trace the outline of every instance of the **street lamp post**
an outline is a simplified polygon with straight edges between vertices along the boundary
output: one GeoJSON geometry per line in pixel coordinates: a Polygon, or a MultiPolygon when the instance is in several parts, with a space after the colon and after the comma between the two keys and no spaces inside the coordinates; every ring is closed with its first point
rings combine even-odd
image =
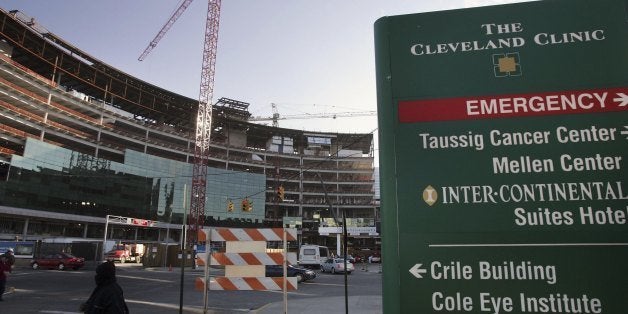
{"type": "Polygon", "coordinates": [[[186,253],[185,251],[187,234],[186,235],[187,227],[187,218],[186,201],[187,201],[186,197],[187,185],[184,184],[183,189],[183,222],[182,226],[181,247],[182,257],[181,268],[180,287],[179,314],[183,314],[183,299],[184,273],[185,269],[186,253]]]}
{"type": "Polygon", "coordinates": [[[106,250],[106,242],[108,230],[109,219],[110,215],[106,215],[106,221],[105,225],[103,241],[102,254],[102,258],[104,261],[106,250]]]}
{"type": "Polygon", "coordinates": [[[167,257],[168,253],[169,241],[170,226],[172,219],[172,209],[170,209],[169,219],[167,227],[166,240],[165,238],[166,242],[164,256],[164,268],[168,267],[167,266],[167,257]]]}

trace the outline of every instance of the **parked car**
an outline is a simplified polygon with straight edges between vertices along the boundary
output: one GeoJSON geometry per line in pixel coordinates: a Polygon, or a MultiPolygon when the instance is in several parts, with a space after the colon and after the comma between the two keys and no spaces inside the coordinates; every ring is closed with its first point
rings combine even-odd
{"type": "Polygon", "coordinates": [[[381,261],[381,256],[379,254],[375,254],[371,256],[369,260],[370,260],[370,263],[380,263],[381,261]]]}
{"type": "MultiPolygon", "coordinates": [[[[356,262],[355,258],[351,255],[348,255],[348,256],[347,260],[352,263],[356,263],[356,262]]],[[[339,256],[336,258],[338,258],[342,259],[343,257],[344,256],[339,256]]]]}
{"type": "MultiPolygon", "coordinates": [[[[316,277],[316,273],[312,270],[301,267],[299,267],[292,265],[288,265],[286,270],[288,277],[297,277],[297,282],[301,282],[314,279],[316,277]]],[[[266,277],[283,277],[283,265],[266,265],[266,277]]]]}
{"type": "Polygon", "coordinates": [[[105,253],[105,260],[110,261],[117,261],[121,263],[130,262],[140,263],[142,258],[144,254],[144,244],[120,244],[114,246],[111,251],[105,253]]]}
{"type": "Polygon", "coordinates": [[[53,269],[64,270],[67,268],[77,270],[83,267],[85,263],[84,258],[77,257],[73,255],[66,253],[56,253],[54,254],[46,255],[42,257],[33,259],[30,264],[33,269],[38,269],[42,268],[47,269],[53,269]]]}
{"type": "MultiPolygon", "coordinates": [[[[340,258],[328,258],[321,266],[321,271],[324,272],[330,272],[333,274],[340,272],[344,272],[345,271],[344,266],[344,260],[340,258]]],[[[351,272],[355,270],[353,263],[352,263],[347,260],[347,274],[351,274],[351,272]]]]}

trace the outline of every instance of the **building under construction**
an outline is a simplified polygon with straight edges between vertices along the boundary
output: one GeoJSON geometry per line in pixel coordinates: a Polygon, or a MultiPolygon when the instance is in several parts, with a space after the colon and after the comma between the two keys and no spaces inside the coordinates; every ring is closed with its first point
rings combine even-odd
{"type": "MultiPolygon", "coordinates": [[[[108,238],[124,241],[156,242],[179,239],[181,227],[189,210],[194,154],[195,128],[198,101],[150,84],[106,64],[53,34],[22,13],[0,10],[0,240],[39,240],[52,237],[103,239],[106,215],[130,217],[156,222],[148,226],[118,225],[110,228],[108,238]]],[[[309,132],[253,123],[247,103],[222,97],[214,104],[208,163],[204,226],[281,226],[286,219],[292,222],[301,220],[299,242],[320,244],[332,247],[336,245],[337,219],[345,212],[350,230],[352,248],[377,249],[378,241],[375,225],[378,215],[374,189],[373,134],[309,132]]]]}

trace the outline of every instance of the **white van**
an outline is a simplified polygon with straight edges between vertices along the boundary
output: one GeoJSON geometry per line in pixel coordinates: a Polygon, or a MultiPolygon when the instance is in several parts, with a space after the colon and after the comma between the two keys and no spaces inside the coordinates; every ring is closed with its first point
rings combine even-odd
{"type": "Polygon", "coordinates": [[[324,261],[330,256],[328,248],[323,246],[315,245],[301,245],[299,252],[299,260],[298,264],[301,266],[315,268],[319,268],[324,261]]]}

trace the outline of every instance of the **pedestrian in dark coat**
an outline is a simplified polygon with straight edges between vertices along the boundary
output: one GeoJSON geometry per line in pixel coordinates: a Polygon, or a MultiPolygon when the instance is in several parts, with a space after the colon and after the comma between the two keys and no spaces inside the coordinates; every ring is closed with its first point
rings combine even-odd
{"type": "Polygon", "coordinates": [[[6,263],[12,268],[15,262],[14,250],[11,248],[9,248],[3,255],[6,259],[6,263]]]}
{"type": "Polygon", "coordinates": [[[128,314],[129,311],[123,296],[123,291],[117,282],[115,272],[115,264],[111,261],[103,263],[96,268],[96,274],[95,278],[96,286],[89,298],[86,302],[82,304],[80,310],[85,313],[92,314],[99,313],[128,314]]]}
{"type": "Polygon", "coordinates": [[[3,301],[3,295],[5,291],[7,278],[9,273],[11,272],[11,267],[8,260],[5,256],[0,256],[0,301],[3,301]]]}

